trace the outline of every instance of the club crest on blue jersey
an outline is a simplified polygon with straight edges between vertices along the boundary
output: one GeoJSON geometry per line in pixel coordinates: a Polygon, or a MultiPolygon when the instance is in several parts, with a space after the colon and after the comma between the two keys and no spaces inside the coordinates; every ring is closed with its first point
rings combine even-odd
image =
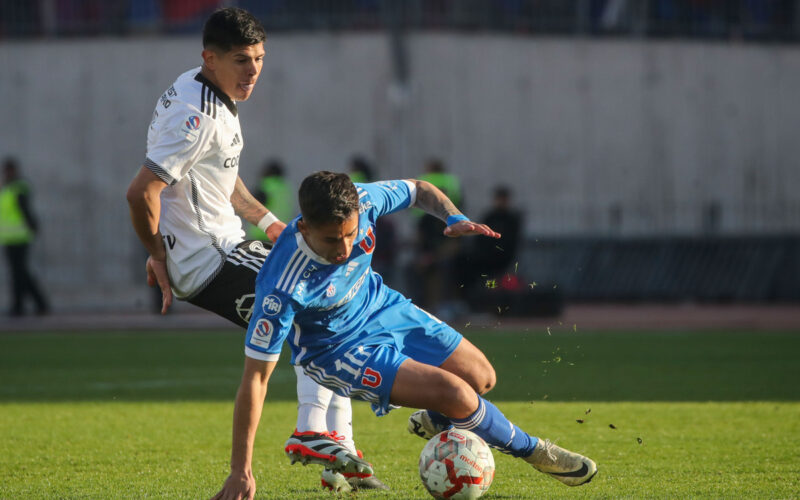
{"type": "Polygon", "coordinates": [[[336,292],[336,288],[334,284],[332,282],[327,288],[325,293],[327,297],[332,297],[334,296],[336,292]]]}
{"type": "Polygon", "coordinates": [[[263,311],[265,315],[269,316],[273,316],[279,313],[282,307],[282,303],[278,297],[274,295],[268,295],[263,299],[262,306],[263,311]]]}
{"type": "Polygon", "coordinates": [[[267,348],[270,346],[270,342],[274,329],[272,323],[266,319],[261,319],[256,323],[249,343],[260,347],[267,348]]]}
{"type": "Polygon", "coordinates": [[[375,247],[375,237],[371,226],[367,230],[366,236],[359,242],[359,247],[363,250],[366,255],[372,253],[375,247]]]}

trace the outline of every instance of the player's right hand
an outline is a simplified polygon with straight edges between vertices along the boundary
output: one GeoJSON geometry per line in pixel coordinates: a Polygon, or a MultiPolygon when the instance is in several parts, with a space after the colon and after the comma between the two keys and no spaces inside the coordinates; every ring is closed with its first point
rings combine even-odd
{"type": "Polygon", "coordinates": [[[494,231],[487,225],[466,220],[462,220],[446,227],[443,234],[448,237],[457,237],[469,235],[481,235],[493,238],[500,238],[501,234],[494,231]]]}
{"type": "Polygon", "coordinates": [[[267,236],[271,242],[275,243],[283,230],[287,225],[281,221],[277,221],[268,226],[265,232],[267,236]]]}
{"type": "Polygon", "coordinates": [[[210,500],[253,500],[256,492],[256,484],[252,473],[238,474],[231,473],[226,480],[222,489],[210,500]]]}
{"type": "Polygon", "coordinates": [[[162,305],[161,314],[166,314],[169,307],[171,306],[173,298],[168,274],[166,266],[166,261],[157,260],[150,256],[146,262],[147,284],[152,287],[158,285],[162,294],[162,305]]]}

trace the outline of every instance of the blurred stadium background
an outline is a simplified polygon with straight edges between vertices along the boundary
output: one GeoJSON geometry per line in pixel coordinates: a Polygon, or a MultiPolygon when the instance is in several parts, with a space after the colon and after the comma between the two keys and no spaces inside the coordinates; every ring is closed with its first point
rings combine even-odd
{"type": "MultiPolygon", "coordinates": [[[[524,240],[512,266],[523,285],[520,311],[533,312],[536,298],[543,314],[556,314],[564,304],[629,303],[787,305],[795,318],[800,294],[800,98],[800,0],[240,0],[0,0],[0,87],[6,118],[0,122],[0,156],[15,156],[32,185],[41,230],[33,252],[33,268],[50,295],[54,313],[150,313],[153,295],[144,284],[144,251],[130,226],[124,190],[144,160],[146,132],[155,101],[180,72],[200,64],[200,30],[207,15],[220,5],[238,5],[256,14],[268,30],[264,71],[252,98],[240,107],[245,144],[239,175],[252,186],[266,158],[282,158],[294,185],[313,170],[346,170],[348,159],[359,152],[373,161],[380,179],[421,175],[426,159],[437,156],[461,179],[467,213],[476,219],[490,207],[494,185],[508,184],[524,219],[524,240]]],[[[413,261],[413,220],[402,216],[396,219],[401,237],[399,269],[413,261]]],[[[8,289],[0,288],[0,304],[7,304],[8,289]]],[[[411,289],[400,272],[396,286],[411,289]]],[[[2,267],[0,281],[9,281],[7,269],[2,267]]],[[[195,310],[184,303],[176,311],[195,310]]]]}

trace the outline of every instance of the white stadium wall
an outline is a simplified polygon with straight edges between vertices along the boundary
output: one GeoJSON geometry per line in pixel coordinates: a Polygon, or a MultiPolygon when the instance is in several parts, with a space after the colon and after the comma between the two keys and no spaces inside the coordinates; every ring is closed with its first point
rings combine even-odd
{"type": "MultiPolygon", "coordinates": [[[[720,234],[767,234],[800,231],[800,140],[796,138],[800,125],[800,49],[793,46],[539,38],[446,34],[413,34],[408,41],[411,80],[404,91],[392,85],[392,67],[387,38],[382,34],[275,35],[269,38],[263,74],[251,100],[240,106],[245,145],[240,165],[243,180],[253,182],[264,159],[274,156],[283,159],[295,184],[315,169],[345,170],[348,157],[358,151],[375,160],[381,178],[410,177],[420,174],[425,158],[438,155],[464,182],[468,213],[476,217],[488,206],[493,185],[509,184],[525,214],[528,234],[694,235],[708,230],[708,206],[717,205],[715,229],[720,234]]],[[[182,71],[200,63],[198,38],[99,39],[0,43],[0,87],[6,118],[0,122],[0,156],[16,155],[35,189],[34,205],[42,224],[33,267],[52,294],[56,310],[144,308],[151,301],[142,284],[144,254],[130,226],[124,190],[144,159],[146,131],[156,99],[182,71]]]]}

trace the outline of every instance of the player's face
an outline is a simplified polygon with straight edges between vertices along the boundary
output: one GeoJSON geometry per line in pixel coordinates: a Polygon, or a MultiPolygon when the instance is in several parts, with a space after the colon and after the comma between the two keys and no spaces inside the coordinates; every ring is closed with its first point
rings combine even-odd
{"type": "Polygon", "coordinates": [[[341,264],[345,262],[352,252],[354,242],[358,233],[358,213],[354,212],[352,216],[341,223],[335,222],[319,225],[309,225],[302,220],[298,222],[298,227],[306,242],[314,252],[334,264],[341,264]]]}
{"type": "Polygon", "coordinates": [[[244,101],[249,98],[262,69],[265,52],[262,43],[252,45],[235,47],[231,50],[223,53],[208,49],[203,51],[203,56],[205,65],[213,75],[213,82],[234,101],[244,101]]]}

